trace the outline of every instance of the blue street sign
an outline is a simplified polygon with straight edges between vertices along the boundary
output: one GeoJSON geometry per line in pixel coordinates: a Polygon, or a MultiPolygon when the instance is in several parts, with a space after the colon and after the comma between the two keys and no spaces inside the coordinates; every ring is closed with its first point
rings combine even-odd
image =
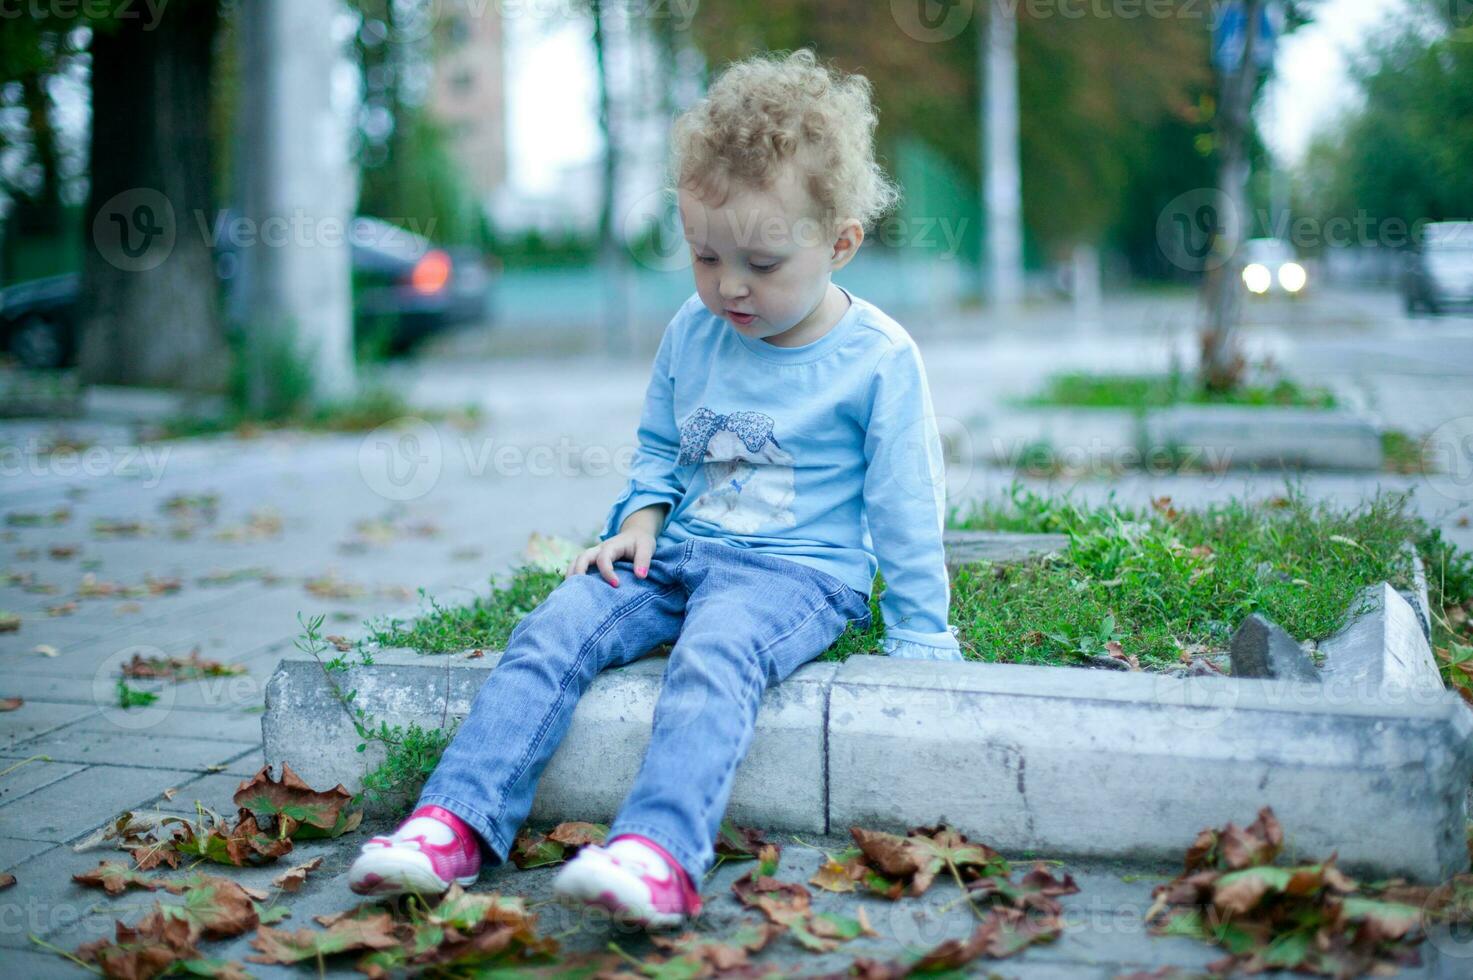
{"type": "MultiPolygon", "coordinates": [[[[1234,72],[1241,66],[1246,42],[1246,20],[1242,0],[1231,0],[1220,9],[1220,14],[1214,28],[1213,51],[1213,64],[1220,72],[1234,72]]],[[[1254,47],[1254,59],[1258,68],[1264,71],[1272,66],[1279,29],[1279,7],[1271,0],[1260,6],[1260,21],[1254,47]]]]}

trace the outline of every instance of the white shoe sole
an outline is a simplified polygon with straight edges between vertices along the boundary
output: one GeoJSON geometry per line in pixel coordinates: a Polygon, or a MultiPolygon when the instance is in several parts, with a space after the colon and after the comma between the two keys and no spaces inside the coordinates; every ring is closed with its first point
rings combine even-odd
{"type": "Polygon", "coordinates": [[[688,924],[688,918],[684,915],[660,912],[653,908],[646,888],[636,876],[621,867],[601,852],[584,849],[560,871],[553,883],[553,893],[564,905],[594,905],[606,909],[620,922],[658,929],[676,928],[688,924]]]}
{"type": "MultiPolygon", "coordinates": [[[[350,889],[358,894],[381,896],[407,893],[424,894],[443,894],[453,884],[435,874],[426,855],[408,848],[382,847],[362,852],[350,869],[349,878],[350,889]]],[[[468,887],[476,882],[479,875],[455,878],[453,883],[468,887]]]]}

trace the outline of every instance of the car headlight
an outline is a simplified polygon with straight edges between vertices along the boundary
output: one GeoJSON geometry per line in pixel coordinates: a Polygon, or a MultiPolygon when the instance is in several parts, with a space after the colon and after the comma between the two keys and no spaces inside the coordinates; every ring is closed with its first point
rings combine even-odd
{"type": "Polygon", "coordinates": [[[1307,273],[1303,266],[1294,262],[1289,262],[1280,267],[1278,274],[1278,280],[1283,289],[1291,294],[1300,292],[1307,283],[1307,273]]]}
{"type": "Polygon", "coordinates": [[[1243,271],[1242,276],[1245,285],[1251,292],[1262,295],[1268,292],[1271,287],[1273,279],[1271,271],[1265,266],[1257,262],[1246,266],[1243,271]]]}

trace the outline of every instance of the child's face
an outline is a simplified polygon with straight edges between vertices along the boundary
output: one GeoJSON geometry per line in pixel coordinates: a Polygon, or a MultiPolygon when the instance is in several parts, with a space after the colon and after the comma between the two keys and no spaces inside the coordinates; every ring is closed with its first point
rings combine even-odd
{"type": "Polygon", "coordinates": [[[741,334],[779,344],[802,343],[823,315],[819,310],[829,292],[832,273],[847,264],[863,240],[863,229],[857,221],[844,222],[836,238],[827,236],[807,193],[792,168],[767,192],[736,186],[720,209],[708,205],[687,188],[679,189],[679,203],[683,227],[690,246],[697,292],[710,312],[730,322],[741,334]]]}

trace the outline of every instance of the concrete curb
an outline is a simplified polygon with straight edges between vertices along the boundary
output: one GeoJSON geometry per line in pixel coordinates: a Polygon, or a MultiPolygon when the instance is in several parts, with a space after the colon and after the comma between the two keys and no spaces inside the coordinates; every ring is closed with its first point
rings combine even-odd
{"type": "MultiPolygon", "coordinates": [[[[896,830],[943,820],[1005,851],[1174,861],[1202,827],[1250,822],[1261,806],[1272,805],[1287,830],[1291,851],[1310,859],[1336,852],[1353,871],[1439,881],[1466,869],[1466,789],[1473,774],[1473,717],[1454,694],[1422,685],[1383,684],[1367,675],[1348,684],[1114,673],[1016,665],[906,661],[857,655],[841,665],[810,663],[767,692],[749,753],[738,768],[728,816],[778,831],[835,831],[854,825],[896,830]]],[[[531,814],[534,821],[611,820],[638,772],[666,658],[658,655],[600,674],[578,705],[569,733],[543,774],[531,814]]],[[[287,762],[314,786],[343,782],[354,790],[383,756],[377,742],[359,754],[359,738],[312,657],[285,657],[266,690],[265,759],[287,762]]],[[[333,676],[369,714],[390,724],[438,727],[446,717],[462,718],[498,656],[433,658],[385,650],[371,667],[357,666],[333,676]]],[[[1411,608],[1387,587],[1408,622],[1411,608]]]]}
{"type": "Polygon", "coordinates": [[[1355,691],[1378,692],[1404,690],[1432,694],[1445,694],[1445,687],[1427,639],[1422,613],[1399,592],[1386,582],[1363,589],[1351,609],[1367,608],[1318,646],[1325,659],[1320,673],[1323,684],[1355,691]]]}
{"type": "Polygon", "coordinates": [[[854,657],[842,665],[831,694],[829,732],[830,824],[896,829],[943,820],[1002,849],[1137,859],[1177,860],[1199,829],[1232,820],[1244,825],[1263,805],[1273,806],[1299,856],[1321,858],[1336,850],[1345,867],[1439,881],[1469,865],[1464,834],[1465,790],[1473,765],[1473,721],[1455,696],[1376,692],[1345,697],[1338,688],[1296,682],[1075,671],[1033,666],[889,661],[885,658],[854,657]]]}
{"type": "Polygon", "coordinates": [[[1379,471],[1384,465],[1379,429],[1369,420],[1354,413],[1329,410],[1238,406],[1176,406],[1148,412],[1144,423],[1148,447],[1175,446],[1214,451],[1220,458],[1226,453],[1228,467],[1286,465],[1330,469],[1379,471]]]}

